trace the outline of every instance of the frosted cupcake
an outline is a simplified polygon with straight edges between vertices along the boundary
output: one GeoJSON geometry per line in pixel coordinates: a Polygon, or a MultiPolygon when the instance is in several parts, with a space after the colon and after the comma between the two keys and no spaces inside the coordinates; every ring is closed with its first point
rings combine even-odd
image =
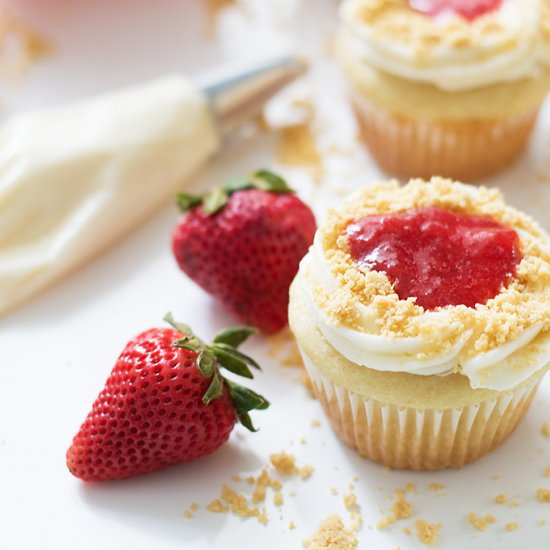
{"type": "Polygon", "coordinates": [[[338,43],[339,58],[350,85],[351,94],[364,140],[381,167],[394,175],[408,177],[430,177],[435,174],[468,181],[494,173],[512,163],[521,152],[530,134],[540,106],[550,86],[550,0],[476,0],[467,2],[459,0],[346,0],[341,9],[342,28],[338,43]]]}
{"type": "Polygon", "coordinates": [[[545,372],[550,368],[550,249],[547,236],[531,218],[506,205],[498,191],[435,178],[429,183],[414,179],[402,188],[395,182],[377,184],[351,195],[340,209],[330,212],[303,261],[290,293],[290,323],[317,395],[336,432],[362,455],[391,467],[427,470],[464,466],[497,446],[509,436],[527,409],[545,372]]]}

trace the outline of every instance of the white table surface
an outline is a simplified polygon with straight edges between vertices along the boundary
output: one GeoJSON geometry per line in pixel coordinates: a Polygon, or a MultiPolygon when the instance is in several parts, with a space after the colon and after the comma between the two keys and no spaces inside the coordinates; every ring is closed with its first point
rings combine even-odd
{"type": "MultiPolygon", "coordinates": [[[[400,544],[401,550],[425,548],[401,530],[419,518],[444,524],[436,549],[513,550],[523,546],[532,550],[550,549],[550,508],[535,501],[537,487],[550,487],[550,480],[543,478],[544,467],[550,466],[550,441],[540,434],[542,422],[550,420],[550,378],[545,381],[524,422],[502,448],[464,470],[433,473],[391,472],[359,458],[333,435],[317,402],[306,395],[297,369],[283,367],[266,354],[267,344],[259,337],[246,348],[261,358],[266,369],[253,385],[272,399],[271,409],[253,415],[261,431],[252,435],[237,427],[227,445],[208,458],[129,481],[86,485],[68,474],[63,454],[108,375],[125,342],[136,333],[159,323],[168,309],[207,338],[232,322],[212,300],[179,272],[169,250],[170,233],[178,215],[174,206],[168,205],[159,214],[97,260],[0,321],[0,549],[198,549],[301,548],[301,542],[327,514],[336,513],[349,520],[341,498],[353,476],[357,474],[356,491],[365,523],[359,534],[361,549],[389,550],[400,544]],[[258,474],[271,453],[285,450],[296,455],[299,465],[312,464],[316,470],[309,481],[291,480],[284,484],[285,503],[280,512],[268,501],[269,524],[209,513],[204,509],[233,474],[258,474]],[[411,496],[415,516],[380,532],[374,526],[390,506],[389,495],[408,482],[416,482],[419,493],[411,496]],[[495,514],[497,522],[482,533],[474,530],[465,517],[470,512],[495,514]],[[506,492],[519,507],[496,506],[494,496],[506,492]],[[185,520],[181,514],[195,500],[201,507],[192,520],[185,520]],[[447,486],[440,496],[429,492],[426,486],[434,481],[447,486]],[[508,534],[503,526],[517,520],[520,529],[508,534]],[[321,427],[312,427],[312,419],[321,419],[321,427]],[[536,525],[541,518],[549,520],[546,526],[536,525]],[[287,529],[293,519],[297,529],[287,529]]],[[[372,162],[358,146],[337,70],[325,58],[336,19],[336,2],[329,0],[250,0],[221,14],[215,34],[208,36],[202,1],[96,0],[12,0],[6,3],[44,32],[56,45],[56,55],[32,69],[21,86],[10,93],[4,114],[49,105],[143,81],[175,70],[195,74],[219,61],[249,58],[296,45],[315,59],[311,77],[271,108],[284,110],[292,94],[311,96],[318,105],[316,123],[320,148],[326,152],[325,177],[320,184],[313,183],[304,169],[282,169],[319,214],[341,195],[380,176],[372,162]],[[336,143],[346,153],[328,154],[336,143]]],[[[515,167],[488,182],[500,186],[511,203],[531,212],[550,230],[550,107],[546,106],[528,151],[515,167]]],[[[192,184],[198,188],[246,173],[260,165],[276,166],[273,137],[263,134],[234,141],[192,184]]]]}

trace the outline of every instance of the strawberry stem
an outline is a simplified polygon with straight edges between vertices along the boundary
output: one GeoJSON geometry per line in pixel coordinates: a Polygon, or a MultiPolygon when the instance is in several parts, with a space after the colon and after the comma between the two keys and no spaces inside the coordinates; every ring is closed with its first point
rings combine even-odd
{"type": "Polygon", "coordinates": [[[223,185],[224,186],[214,188],[203,197],[186,193],[178,193],[176,198],[179,209],[184,213],[197,207],[202,204],[205,212],[211,215],[220,211],[227,203],[231,195],[236,192],[254,188],[273,193],[294,193],[294,190],[288,186],[286,180],[274,173],[266,169],[262,169],[255,172],[248,178],[234,180],[223,185]]]}
{"type": "Polygon", "coordinates": [[[222,330],[215,336],[213,342],[209,345],[194,334],[189,326],[175,321],[169,312],[163,319],[183,335],[172,343],[173,347],[184,349],[196,354],[195,366],[202,377],[211,379],[210,385],[201,399],[207,405],[222,396],[225,384],[229,389],[230,395],[238,421],[251,431],[256,431],[248,413],[255,409],[266,409],[270,404],[264,397],[250,389],[240,385],[223,377],[221,373],[222,368],[240,376],[251,379],[253,375],[249,367],[261,370],[259,364],[252,358],[237,350],[237,347],[257,332],[255,328],[244,326],[222,330]]]}

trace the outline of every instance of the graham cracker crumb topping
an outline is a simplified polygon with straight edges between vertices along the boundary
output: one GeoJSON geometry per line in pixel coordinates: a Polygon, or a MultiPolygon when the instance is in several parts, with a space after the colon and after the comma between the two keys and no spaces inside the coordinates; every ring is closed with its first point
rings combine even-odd
{"type": "Polygon", "coordinates": [[[550,247],[543,231],[530,217],[507,205],[498,190],[481,187],[477,188],[434,176],[429,183],[416,178],[401,188],[396,180],[373,184],[350,196],[338,210],[330,210],[326,220],[318,231],[315,247],[320,247],[326,269],[336,284],[329,290],[316,275],[312,265],[307,263],[300,268],[312,289],[312,299],[333,324],[361,332],[393,338],[421,337],[430,343],[427,351],[415,355],[416,360],[424,360],[447,353],[463,339],[468,337],[461,351],[460,360],[466,360],[504,345],[518,338],[526,330],[535,326],[543,327],[534,343],[546,338],[550,333],[550,247]],[[499,223],[515,229],[520,237],[520,247],[523,257],[517,268],[516,276],[497,296],[473,308],[462,305],[441,307],[429,312],[415,303],[415,298],[400,300],[386,275],[382,272],[361,270],[350,254],[345,231],[349,224],[369,214],[392,213],[425,206],[433,206],[460,213],[489,216],[499,223]]]}
{"type": "Polygon", "coordinates": [[[539,488],[538,490],[537,488],[536,496],[539,502],[544,503],[550,503],[550,489],[539,488]]]}
{"type": "MultiPolygon", "coordinates": [[[[487,13],[473,20],[468,20],[456,14],[450,14],[445,22],[439,21],[435,25],[432,17],[412,9],[406,0],[363,0],[356,3],[352,13],[355,21],[362,25],[372,38],[381,41],[391,41],[407,47],[416,62],[420,63],[441,48],[451,49],[460,51],[472,47],[480,46],[479,60],[491,53],[498,54],[518,46],[517,35],[504,26],[499,19],[498,10],[487,13]]],[[[550,20],[549,9],[546,1],[540,1],[540,7],[538,32],[544,40],[550,40],[550,20]]]]}

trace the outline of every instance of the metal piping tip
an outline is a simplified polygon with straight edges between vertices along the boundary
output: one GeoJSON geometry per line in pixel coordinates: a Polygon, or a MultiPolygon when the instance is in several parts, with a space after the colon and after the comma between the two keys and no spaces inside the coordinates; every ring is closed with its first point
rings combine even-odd
{"type": "Polygon", "coordinates": [[[209,100],[222,135],[225,136],[246,122],[260,114],[266,102],[277,92],[285,86],[307,71],[307,63],[303,58],[292,56],[285,56],[239,70],[232,69],[208,79],[200,87],[209,100]]]}

